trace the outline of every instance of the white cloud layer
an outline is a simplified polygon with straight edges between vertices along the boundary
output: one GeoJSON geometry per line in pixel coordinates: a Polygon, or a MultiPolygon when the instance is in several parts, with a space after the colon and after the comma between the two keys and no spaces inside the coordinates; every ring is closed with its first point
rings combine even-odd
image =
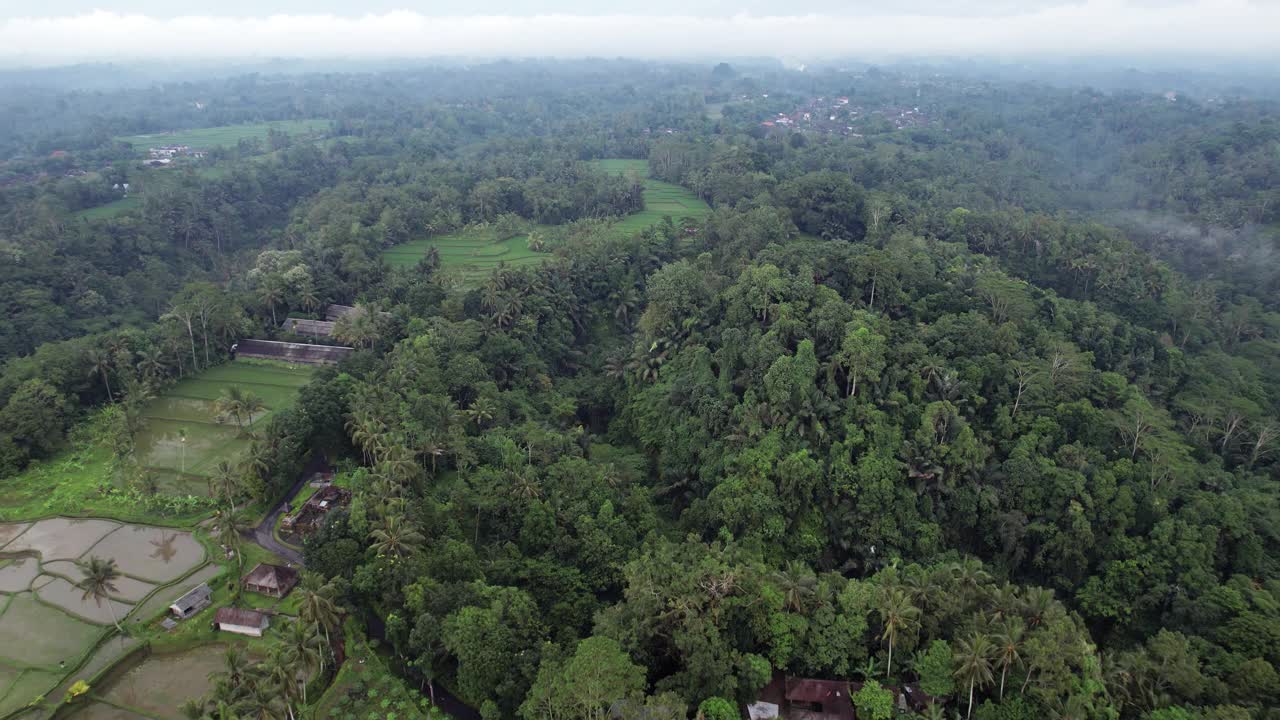
{"type": "Polygon", "coordinates": [[[1255,58],[1280,57],[1280,1],[1274,0],[1086,0],[1048,5],[1040,3],[1025,11],[983,16],[959,16],[916,10],[913,14],[871,13],[848,14],[693,16],[667,15],[429,15],[405,10],[359,16],[284,14],[255,17],[196,15],[165,17],[97,11],[78,15],[0,19],[0,61],[36,64],[105,59],[291,57],[349,57],[382,58],[448,56],[549,56],[714,57],[758,55],[805,58],[902,56],[947,54],[1011,56],[1160,53],[1255,58]]]}

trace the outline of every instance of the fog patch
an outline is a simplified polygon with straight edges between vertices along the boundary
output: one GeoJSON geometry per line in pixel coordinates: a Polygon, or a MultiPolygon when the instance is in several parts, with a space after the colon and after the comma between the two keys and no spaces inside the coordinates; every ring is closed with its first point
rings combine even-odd
{"type": "Polygon", "coordinates": [[[442,56],[483,57],[634,57],[677,58],[759,56],[888,58],[946,54],[1015,56],[1169,53],[1258,58],[1278,55],[1275,30],[1280,24],[1280,3],[1255,3],[1244,0],[1194,0],[1153,3],[1142,0],[1088,0],[1084,2],[1039,3],[986,16],[948,14],[927,4],[910,11],[870,11],[858,4],[848,11],[787,15],[655,15],[651,14],[435,15],[395,10],[352,17],[329,14],[280,14],[251,17],[196,15],[168,17],[99,11],[71,16],[29,16],[0,19],[0,60],[10,64],[54,64],[68,61],[179,58],[323,57],[393,58],[442,56]]]}

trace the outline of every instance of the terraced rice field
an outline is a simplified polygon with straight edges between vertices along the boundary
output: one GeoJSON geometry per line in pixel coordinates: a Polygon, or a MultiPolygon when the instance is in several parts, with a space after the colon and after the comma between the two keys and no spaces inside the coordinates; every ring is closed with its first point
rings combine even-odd
{"type": "Polygon", "coordinates": [[[632,235],[660,222],[668,215],[677,226],[685,219],[696,220],[710,212],[710,207],[692,192],[683,187],[648,177],[649,169],[647,160],[621,159],[603,159],[595,162],[596,166],[607,172],[618,174],[634,173],[642,178],[645,209],[621,220],[612,226],[614,231],[626,235],[632,235]]]}
{"type": "Polygon", "coordinates": [[[493,230],[482,228],[417,240],[395,246],[383,252],[383,256],[391,267],[414,267],[434,246],[440,254],[441,267],[454,274],[462,286],[472,286],[477,284],[498,266],[518,267],[539,264],[550,258],[550,254],[530,250],[528,246],[529,235],[521,235],[498,241],[493,230]]]}
{"type": "Polygon", "coordinates": [[[115,623],[147,621],[165,608],[143,600],[159,597],[173,598],[183,593],[201,577],[209,577],[206,551],[188,532],[95,519],[51,518],[28,523],[0,524],[0,717],[6,716],[48,695],[62,688],[75,677],[89,677],[127,651],[131,641],[105,640],[115,623]],[[77,564],[92,556],[115,559],[121,574],[107,598],[98,601],[75,586],[84,577],[77,564]]]}
{"type": "Polygon", "coordinates": [[[116,137],[117,141],[130,143],[144,155],[149,147],[169,145],[187,145],[195,149],[204,149],[237,145],[241,139],[259,139],[265,143],[271,128],[296,136],[317,134],[328,130],[332,124],[326,119],[307,119],[220,126],[150,134],[145,134],[116,137]]]}
{"type": "Polygon", "coordinates": [[[207,494],[209,477],[221,461],[235,463],[251,442],[246,431],[269,419],[271,414],[292,404],[300,388],[308,382],[313,372],[311,367],[238,360],[208,370],[179,382],[148,403],[143,412],[146,422],[145,427],[135,435],[135,445],[141,463],[156,474],[161,491],[176,494],[207,494]],[[218,423],[213,403],[232,385],[259,396],[268,409],[244,420],[246,426],[242,429],[233,421],[218,423]]]}

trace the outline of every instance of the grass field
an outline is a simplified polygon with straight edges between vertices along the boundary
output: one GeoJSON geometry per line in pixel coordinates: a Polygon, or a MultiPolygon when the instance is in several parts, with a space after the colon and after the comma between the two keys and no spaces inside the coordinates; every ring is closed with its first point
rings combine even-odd
{"type": "Polygon", "coordinates": [[[266,421],[272,413],[290,405],[296,397],[298,389],[307,383],[313,371],[310,367],[237,360],[208,370],[179,382],[148,403],[143,412],[147,426],[134,437],[140,463],[157,474],[161,490],[175,494],[207,494],[208,478],[221,460],[234,463],[250,443],[245,431],[266,421]],[[246,417],[243,430],[233,422],[218,422],[213,407],[217,398],[230,386],[237,386],[260,397],[268,410],[253,416],[251,425],[246,417]]]}
{"type": "MultiPolygon", "coordinates": [[[[218,424],[211,407],[224,388],[235,384],[262,397],[269,410],[254,417],[254,427],[294,401],[298,388],[309,380],[313,369],[258,361],[240,360],[210,369],[174,385],[149,402],[143,412],[148,421],[134,439],[139,462],[155,471],[161,496],[207,495],[208,476],[222,459],[234,464],[251,441],[233,422],[218,424]],[[186,432],[185,449],[179,432],[186,432]]],[[[205,510],[185,503],[161,513],[131,500],[126,482],[117,476],[109,439],[111,428],[106,414],[97,414],[74,430],[69,448],[49,460],[30,464],[25,471],[0,483],[0,521],[17,521],[54,515],[110,517],[125,521],[138,521],[159,524],[187,524],[205,510]]]]}
{"type": "MultiPolygon", "coordinates": [[[[382,253],[384,258],[391,267],[412,268],[434,247],[439,253],[442,267],[454,274],[462,287],[474,287],[499,265],[516,267],[539,264],[551,256],[528,249],[528,235],[521,235],[499,241],[491,228],[474,228],[441,236],[415,240],[389,248],[382,253]]],[[[622,219],[610,226],[611,231],[626,236],[634,235],[670,216],[675,223],[688,219],[699,219],[710,211],[709,206],[690,191],[680,186],[647,178],[648,164],[646,160],[606,159],[597,161],[595,165],[607,172],[617,174],[635,173],[643,178],[645,209],[622,219]]]]}
{"type": "Polygon", "coordinates": [[[614,231],[626,235],[632,235],[662,221],[664,217],[670,216],[677,225],[687,219],[698,219],[710,212],[709,206],[686,188],[670,183],[648,178],[648,164],[647,160],[623,159],[603,159],[595,162],[596,166],[609,173],[620,174],[634,173],[642,178],[644,186],[643,196],[645,204],[645,210],[626,217],[612,226],[614,231]]]}
{"type": "Polygon", "coordinates": [[[552,256],[528,248],[529,235],[524,234],[499,241],[492,227],[470,229],[436,237],[411,241],[388,249],[382,255],[391,267],[414,267],[434,247],[439,253],[442,268],[454,274],[461,286],[474,286],[499,265],[516,267],[540,264],[552,256]]]}
{"type": "Polygon", "coordinates": [[[329,130],[330,126],[329,120],[309,119],[305,120],[278,121],[250,124],[234,125],[117,137],[117,141],[129,143],[144,154],[149,147],[164,145],[187,145],[196,149],[233,146],[243,139],[258,139],[265,142],[271,128],[294,135],[309,135],[329,130]]]}
{"type": "Polygon", "coordinates": [[[128,210],[137,209],[142,206],[142,199],[136,195],[117,200],[106,204],[78,211],[75,216],[89,220],[95,220],[113,217],[128,210]]]}

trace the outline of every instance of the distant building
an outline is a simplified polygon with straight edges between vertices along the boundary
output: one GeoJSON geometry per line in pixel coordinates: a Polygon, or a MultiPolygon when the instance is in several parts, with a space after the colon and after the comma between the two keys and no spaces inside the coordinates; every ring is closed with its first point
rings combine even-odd
{"type": "Polygon", "coordinates": [[[245,339],[233,346],[233,352],[236,357],[275,360],[293,363],[319,365],[335,364],[354,352],[354,348],[345,346],[314,345],[252,339],[245,339]]]}
{"type": "Polygon", "coordinates": [[[298,584],[299,578],[298,571],[292,568],[264,563],[260,563],[243,579],[244,590],[276,598],[284,598],[298,584]]]}
{"type": "Polygon", "coordinates": [[[321,338],[332,336],[335,322],[318,320],[295,318],[286,318],[281,326],[282,330],[296,335],[321,338]]]}
{"type": "Polygon", "coordinates": [[[212,591],[207,584],[201,583],[170,605],[169,609],[177,619],[186,619],[196,614],[211,604],[212,591]]]}
{"type": "Polygon", "coordinates": [[[264,613],[253,610],[224,607],[217,610],[214,620],[214,626],[216,630],[256,637],[261,637],[269,626],[269,618],[264,613]]]}

